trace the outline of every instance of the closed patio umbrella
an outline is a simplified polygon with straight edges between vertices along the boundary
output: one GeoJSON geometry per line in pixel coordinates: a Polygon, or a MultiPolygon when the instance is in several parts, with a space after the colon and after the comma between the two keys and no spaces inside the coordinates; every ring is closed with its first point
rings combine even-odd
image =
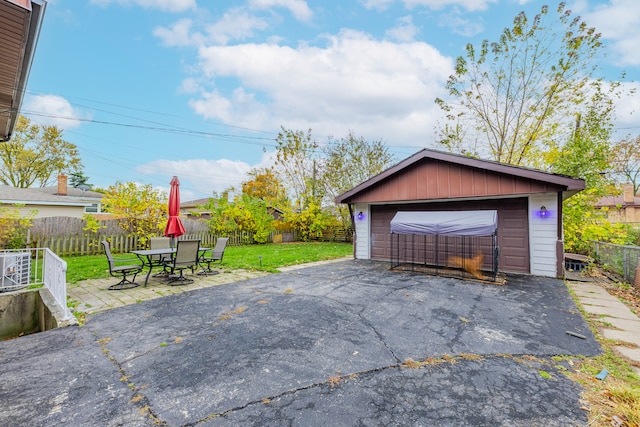
{"type": "Polygon", "coordinates": [[[163,236],[171,238],[171,247],[174,247],[174,239],[184,234],[185,234],[185,229],[179,217],[180,209],[179,181],[177,176],[174,176],[170,182],[171,186],[168,203],[168,221],[163,236]]]}

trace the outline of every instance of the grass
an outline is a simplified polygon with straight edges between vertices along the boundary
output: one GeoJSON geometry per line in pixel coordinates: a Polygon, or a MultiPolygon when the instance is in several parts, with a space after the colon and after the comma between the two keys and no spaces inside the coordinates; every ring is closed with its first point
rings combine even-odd
{"type": "Polygon", "coordinates": [[[602,427],[614,425],[627,427],[640,426],[640,377],[635,372],[628,361],[614,352],[612,343],[602,337],[599,332],[599,328],[602,327],[601,320],[586,313],[574,293],[570,292],[585,319],[586,319],[603,350],[603,354],[593,357],[570,358],[573,364],[573,369],[564,373],[584,387],[582,398],[586,404],[583,408],[589,412],[589,426],[602,427]],[[604,368],[610,373],[603,381],[594,378],[604,368]]]}
{"type": "MultiPolygon", "coordinates": [[[[225,251],[222,267],[231,270],[242,269],[275,272],[281,267],[317,261],[339,258],[352,254],[353,248],[351,243],[313,242],[298,242],[283,244],[270,244],[239,246],[229,246],[225,251]]],[[[73,284],[83,280],[104,278],[109,277],[107,261],[105,255],[92,255],[90,256],[75,256],[62,258],[67,262],[67,282],[73,284]]],[[[113,256],[118,260],[128,259],[132,263],[139,263],[138,259],[130,254],[118,254],[113,256]]]]}

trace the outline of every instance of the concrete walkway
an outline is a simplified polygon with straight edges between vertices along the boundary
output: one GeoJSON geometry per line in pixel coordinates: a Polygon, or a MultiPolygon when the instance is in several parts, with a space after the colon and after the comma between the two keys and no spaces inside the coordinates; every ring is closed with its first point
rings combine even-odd
{"type": "MultiPolygon", "coordinates": [[[[205,276],[196,276],[194,283],[180,286],[169,286],[167,282],[161,279],[151,277],[147,286],[142,286],[144,279],[144,274],[140,275],[136,281],[142,285],[131,289],[119,290],[108,290],[109,286],[117,282],[116,278],[95,279],[83,281],[68,287],[68,297],[77,304],[73,309],[90,315],[102,311],[153,299],[236,282],[264,276],[270,274],[262,271],[238,270],[226,270],[219,268],[217,274],[205,276]]],[[[285,272],[352,259],[352,255],[347,257],[331,260],[308,263],[279,268],[280,272],[285,272]]]]}
{"type": "Polygon", "coordinates": [[[603,338],[617,341],[621,344],[611,346],[615,351],[632,361],[635,371],[640,375],[640,318],[634,314],[631,310],[614,296],[610,295],[605,289],[592,282],[587,282],[568,280],[567,284],[574,293],[585,311],[598,317],[602,324],[600,331],[603,338]]]}
{"type": "Polygon", "coordinates": [[[120,290],[108,290],[109,286],[117,282],[117,278],[96,279],[83,281],[68,287],[68,297],[77,304],[73,310],[91,314],[127,305],[134,304],[153,299],[240,281],[264,276],[270,273],[258,271],[239,270],[227,271],[220,270],[219,274],[204,276],[196,276],[194,283],[178,286],[170,286],[165,280],[151,277],[147,287],[142,286],[145,277],[135,280],[142,284],[135,288],[120,290]]]}

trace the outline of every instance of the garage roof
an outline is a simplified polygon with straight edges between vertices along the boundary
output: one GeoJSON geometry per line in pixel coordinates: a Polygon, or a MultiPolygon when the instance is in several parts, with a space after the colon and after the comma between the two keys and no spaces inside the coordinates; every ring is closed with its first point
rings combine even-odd
{"type": "Polygon", "coordinates": [[[0,0],[0,142],[9,140],[19,113],[42,22],[46,1],[42,0],[0,0]]]}
{"type": "Polygon", "coordinates": [[[507,164],[428,149],[424,149],[335,198],[335,203],[376,202],[403,201],[415,199],[431,199],[440,198],[444,199],[517,195],[558,191],[570,195],[585,189],[585,180],[507,164]]]}

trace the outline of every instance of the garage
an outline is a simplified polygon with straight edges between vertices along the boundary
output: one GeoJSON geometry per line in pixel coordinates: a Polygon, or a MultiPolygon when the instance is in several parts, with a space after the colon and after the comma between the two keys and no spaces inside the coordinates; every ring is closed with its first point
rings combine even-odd
{"type": "Polygon", "coordinates": [[[353,214],[355,235],[354,240],[356,258],[388,261],[391,255],[390,221],[398,211],[451,211],[494,210],[498,211],[498,224],[499,268],[500,272],[525,273],[555,277],[562,275],[563,248],[562,243],[562,201],[585,188],[584,180],[565,176],[432,150],[425,149],[337,197],[335,202],[348,204],[353,214]]]}

